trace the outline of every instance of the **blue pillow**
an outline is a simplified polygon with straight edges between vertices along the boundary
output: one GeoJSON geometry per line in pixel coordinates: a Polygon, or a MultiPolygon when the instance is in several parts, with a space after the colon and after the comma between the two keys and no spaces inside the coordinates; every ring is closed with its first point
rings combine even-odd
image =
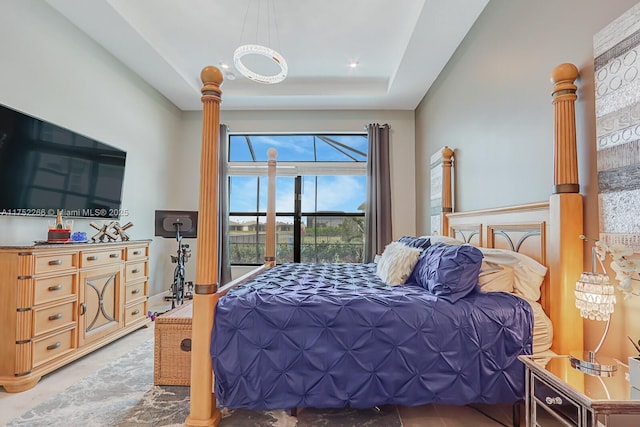
{"type": "Polygon", "coordinates": [[[452,246],[437,242],[422,253],[412,273],[406,283],[415,284],[426,289],[432,294],[453,303],[476,289],[483,256],[481,251],[476,247],[469,245],[452,246]]]}
{"type": "Polygon", "coordinates": [[[398,241],[408,246],[425,250],[431,245],[430,238],[425,238],[406,236],[402,236],[398,241]]]}

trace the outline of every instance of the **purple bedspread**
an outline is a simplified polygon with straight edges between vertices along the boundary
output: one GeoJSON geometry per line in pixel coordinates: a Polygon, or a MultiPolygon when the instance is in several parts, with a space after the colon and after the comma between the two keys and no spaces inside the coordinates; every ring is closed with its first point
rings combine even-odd
{"type": "Polygon", "coordinates": [[[524,368],[517,355],[531,354],[533,317],[529,303],[515,296],[505,293],[472,293],[452,304],[429,294],[425,289],[415,286],[387,286],[375,276],[375,264],[284,264],[276,267],[227,294],[217,303],[211,349],[215,381],[215,394],[221,407],[264,410],[303,407],[327,408],[348,406],[358,408],[389,404],[412,406],[427,403],[465,404],[470,403],[510,403],[524,398],[524,368]]]}

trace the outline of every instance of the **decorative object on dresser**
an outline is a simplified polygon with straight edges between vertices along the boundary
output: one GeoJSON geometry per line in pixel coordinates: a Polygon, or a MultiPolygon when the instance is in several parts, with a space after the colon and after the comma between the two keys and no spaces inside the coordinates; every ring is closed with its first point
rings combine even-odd
{"type": "Polygon", "coordinates": [[[130,236],[126,232],[126,230],[134,226],[132,222],[128,222],[127,224],[121,226],[118,221],[113,224],[114,232],[115,236],[120,236],[121,241],[128,241],[130,240],[130,236]]]}
{"type": "Polygon", "coordinates": [[[19,392],[34,387],[42,376],[124,335],[150,323],[147,314],[149,240],[114,243],[83,243],[71,245],[0,246],[0,312],[4,313],[4,321],[0,323],[0,384],[9,392],[19,392]]]}
{"type": "Polygon", "coordinates": [[[62,217],[62,211],[58,210],[55,222],[50,222],[49,229],[47,237],[47,241],[51,243],[65,243],[69,241],[71,237],[71,233],[72,221],[69,221],[65,224],[62,217]]]}
{"type": "Polygon", "coordinates": [[[109,241],[113,241],[117,240],[117,237],[110,228],[113,224],[113,221],[106,221],[101,225],[94,222],[90,222],[89,225],[95,229],[99,232],[95,234],[90,238],[94,242],[98,242],[109,241]]]}
{"type": "Polygon", "coordinates": [[[95,235],[91,237],[92,241],[96,242],[111,241],[116,241],[120,235],[121,241],[127,241],[131,238],[125,231],[133,226],[133,222],[129,222],[122,226],[116,221],[106,221],[101,225],[94,222],[90,222],[90,226],[99,231],[95,235]]]}

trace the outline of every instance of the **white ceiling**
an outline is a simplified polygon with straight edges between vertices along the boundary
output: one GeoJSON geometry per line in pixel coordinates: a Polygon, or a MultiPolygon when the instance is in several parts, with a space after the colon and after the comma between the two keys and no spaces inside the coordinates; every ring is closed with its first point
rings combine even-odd
{"type": "MultiPolygon", "coordinates": [[[[287,109],[415,109],[489,0],[82,0],[47,0],[48,3],[182,110],[200,110],[200,71],[207,65],[229,64],[231,68],[223,84],[223,110],[287,109]],[[248,80],[233,68],[233,52],[239,45],[248,43],[268,45],[285,56],[289,69],[285,82],[267,85],[248,80]],[[352,60],[359,64],[354,70],[348,66],[352,60]]],[[[277,68],[264,57],[245,57],[249,67],[265,74],[276,74],[277,68]]]]}

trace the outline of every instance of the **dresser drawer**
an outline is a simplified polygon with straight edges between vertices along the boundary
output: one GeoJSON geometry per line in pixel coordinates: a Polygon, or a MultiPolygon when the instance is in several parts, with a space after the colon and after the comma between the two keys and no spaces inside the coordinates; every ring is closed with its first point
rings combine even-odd
{"type": "Polygon", "coordinates": [[[562,393],[553,388],[533,374],[533,402],[537,424],[542,427],[553,426],[575,426],[579,425],[581,418],[580,406],[562,393]]]}
{"type": "Polygon", "coordinates": [[[76,267],[75,254],[71,253],[65,253],[61,254],[36,254],[35,259],[35,274],[42,274],[54,272],[71,269],[76,267]]]}
{"type": "Polygon", "coordinates": [[[93,252],[87,251],[82,251],[80,254],[80,267],[85,268],[120,263],[122,260],[122,256],[123,250],[121,248],[105,251],[97,251],[93,252]]]}
{"type": "Polygon", "coordinates": [[[61,332],[52,336],[34,341],[33,355],[34,359],[34,368],[57,357],[70,351],[77,346],[75,338],[76,334],[76,328],[61,332]]]}
{"type": "Polygon", "coordinates": [[[34,336],[41,335],[71,324],[75,323],[76,317],[74,316],[76,304],[74,301],[69,302],[45,308],[38,308],[34,309],[34,336]]]}
{"type": "Polygon", "coordinates": [[[135,304],[125,307],[125,327],[139,320],[143,319],[147,317],[147,301],[145,300],[135,304]]]}
{"type": "Polygon", "coordinates": [[[74,282],[77,275],[73,274],[41,279],[35,279],[35,296],[34,300],[35,304],[41,304],[70,296],[75,293],[74,282]]]}
{"type": "Polygon", "coordinates": [[[149,247],[146,246],[142,247],[128,247],[126,250],[126,260],[129,261],[141,259],[144,259],[148,257],[148,248],[149,247]]]}
{"type": "Polygon", "coordinates": [[[138,263],[134,263],[126,265],[125,276],[125,282],[129,282],[145,278],[147,275],[147,262],[140,262],[138,263]]]}
{"type": "Polygon", "coordinates": [[[146,298],[147,292],[147,281],[142,281],[144,282],[140,282],[130,285],[126,286],[125,291],[125,304],[127,304],[141,298],[146,298]]]}

